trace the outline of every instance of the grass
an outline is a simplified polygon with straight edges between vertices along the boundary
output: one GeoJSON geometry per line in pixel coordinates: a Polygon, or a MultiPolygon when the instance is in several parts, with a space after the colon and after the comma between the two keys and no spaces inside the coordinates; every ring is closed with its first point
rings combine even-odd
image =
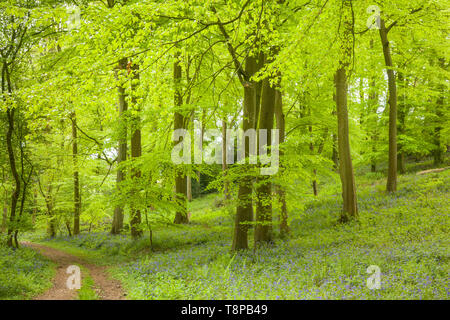
{"type": "Polygon", "coordinates": [[[85,267],[81,266],[82,278],[81,288],[78,291],[78,299],[81,300],[98,300],[99,296],[98,295],[94,289],[94,282],[88,271],[85,267]]]}
{"type": "Polygon", "coordinates": [[[31,249],[27,248],[13,249],[0,245],[0,300],[28,300],[50,288],[52,284],[51,280],[55,274],[55,265],[47,259],[31,249]]]}

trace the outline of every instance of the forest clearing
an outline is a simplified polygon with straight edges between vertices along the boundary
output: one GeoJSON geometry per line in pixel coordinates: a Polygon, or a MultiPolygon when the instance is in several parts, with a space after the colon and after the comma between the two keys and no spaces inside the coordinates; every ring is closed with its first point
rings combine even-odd
{"type": "MultiPolygon", "coordinates": [[[[449,33],[449,1],[255,0],[71,0],[0,0],[0,53],[1,71],[0,136],[0,300],[185,300],[178,314],[217,317],[223,309],[191,304],[186,301],[359,300],[450,300],[450,228],[449,33]]],[[[271,304],[250,304],[251,311],[228,304],[227,315],[243,311],[265,315],[271,304]]]]}

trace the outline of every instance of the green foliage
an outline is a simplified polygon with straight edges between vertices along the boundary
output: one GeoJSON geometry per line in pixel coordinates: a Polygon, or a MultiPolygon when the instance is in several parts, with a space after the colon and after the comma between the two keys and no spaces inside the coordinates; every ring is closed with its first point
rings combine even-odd
{"type": "Polygon", "coordinates": [[[52,285],[51,280],[54,275],[54,265],[47,259],[43,257],[31,249],[27,248],[13,249],[0,245],[0,300],[13,300],[30,299],[48,289],[52,285]]]}
{"type": "Polygon", "coordinates": [[[94,288],[94,282],[92,278],[89,274],[86,268],[82,268],[83,279],[82,280],[81,287],[78,291],[78,299],[81,300],[98,300],[99,297],[94,288]]]}

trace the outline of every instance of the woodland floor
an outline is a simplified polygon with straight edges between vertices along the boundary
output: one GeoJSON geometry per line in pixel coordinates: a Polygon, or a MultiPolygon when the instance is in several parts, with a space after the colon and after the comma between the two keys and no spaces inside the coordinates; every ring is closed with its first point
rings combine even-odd
{"type": "Polygon", "coordinates": [[[77,290],[72,290],[67,287],[66,282],[69,275],[65,272],[70,265],[77,265],[82,268],[81,275],[82,279],[86,278],[84,274],[86,270],[94,282],[93,288],[97,296],[101,300],[125,300],[125,295],[119,281],[112,279],[106,272],[105,267],[94,265],[87,262],[80,258],[60,250],[59,250],[46,246],[29,242],[24,242],[21,244],[38,251],[57,265],[56,275],[53,280],[53,286],[48,290],[42,294],[34,298],[34,300],[72,300],[77,299],[77,290]]]}
{"type": "Polygon", "coordinates": [[[274,243],[259,250],[253,250],[253,227],[249,231],[249,250],[235,254],[230,252],[231,237],[234,225],[234,206],[216,205],[221,195],[212,193],[196,199],[187,205],[192,217],[188,225],[154,225],[151,249],[148,233],[136,241],[126,234],[112,236],[109,231],[110,222],[106,221],[90,232],[85,230],[77,236],[60,235],[54,238],[47,238],[44,227],[22,235],[22,247],[18,250],[0,246],[0,299],[71,299],[90,300],[103,299],[152,300],[203,299],[238,300],[356,299],[361,300],[384,299],[450,299],[449,271],[450,267],[450,170],[435,169],[430,163],[409,164],[407,173],[399,176],[399,188],[395,194],[385,194],[386,179],[383,172],[356,174],[360,220],[345,224],[338,223],[342,203],[339,177],[323,178],[319,181],[319,195],[315,198],[303,180],[294,185],[295,191],[288,200],[291,232],[288,238],[282,238],[274,233],[274,243]],[[82,284],[79,292],[66,289],[68,265],[77,265],[81,268],[82,284]],[[381,290],[372,290],[367,287],[367,267],[377,265],[381,271],[381,290]]]}

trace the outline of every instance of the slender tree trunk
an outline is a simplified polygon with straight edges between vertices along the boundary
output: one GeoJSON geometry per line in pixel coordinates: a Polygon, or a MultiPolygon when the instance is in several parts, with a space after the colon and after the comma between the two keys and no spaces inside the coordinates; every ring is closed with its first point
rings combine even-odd
{"type": "Polygon", "coordinates": [[[6,189],[5,190],[5,195],[3,207],[2,219],[1,232],[6,232],[8,213],[8,193],[6,189]]]}
{"type": "MultiPolygon", "coordinates": [[[[254,235],[255,245],[259,245],[262,243],[267,243],[272,241],[272,184],[269,176],[259,176],[256,191],[257,198],[256,215],[255,231],[254,235]]],[[[275,105],[275,99],[276,91],[274,85],[270,85],[270,78],[265,78],[263,81],[261,99],[261,103],[259,123],[259,131],[266,130],[267,134],[267,154],[270,154],[271,140],[271,131],[273,128],[275,105]]],[[[258,150],[262,148],[260,141],[258,150]]]]}
{"type": "Polygon", "coordinates": [[[227,165],[227,122],[225,117],[223,120],[222,118],[222,172],[224,179],[224,199],[225,201],[230,199],[229,188],[229,183],[226,179],[228,166],[227,165]]]}
{"type": "MultiPolygon", "coordinates": [[[[254,128],[257,129],[259,116],[260,112],[261,104],[262,86],[263,80],[259,80],[256,84],[256,90],[255,95],[256,93],[255,110],[255,117],[254,128]]],[[[257,69],[258,71],[262,69],[264,65],[264,61],[265,57],[264,52],[261,51],[258,56],[257,61],[257,69]]]]}
{"type": "Polygon", "coordinates": [[[339,63],[339,67],[335,74],[335,79],[336,94],[335,94],[337,110],[338,130],[339,171],[342,184],[343,210],[340,220],[344,222],[350,219],[358,217],[356,190],[350,149],[347,102],[347,93],[348,89],[347,72],[351,58],[352,51],[350,42],[352,30],[350,0],[344,0],[343,5],[344,27],[343,36],[341,40],[341,57],[339,63]]]}
{"type": "MultiPolygon", "coordinates": [[[[313,171],[312,186],[314,196],[318,196],[317,183],[316,174],[316,170],[314,167],[313,171]]],[[[312,156],[314,153],[314,147],[312,131],[312,127],[310,124],[308,127],[310,134],[311,141],[309,146],[311,154],[312,156]]],[[[311,110],[309,107],[309,114],[311,120],[311,110]]]]}
{"type": "Polygon", "coordinates": [[[72,137],[73,143],[72,141],[73,171],[74,193],[74,209],[73,232],[74,235],[78,235],[80,232],[80,211],[81,207],[80,188],[79,182],[78,159],[78,153],[77,130],[77,123],[76,114],[74,111],[71,116],[72,120],[72,137]]]}
{"type": "MultiPolygon", "coordinates": [[[[30,181],[33,170],[33,168],[31,165],[31,170],[29,174],[28,179],[25,179],[24,174],[25,173],[24,166],[24,153],[22,141],[22,136],[20,132],[19,139],[20,153],[21,175],[21,179],[23,183],[21,200],[20,202],[19,213],[18,217],[16,221],[20,224],[22,221],[23,211],[25,206],[25,202],[27,193],[27,187],[30,181]]],[[[16,248],[19,248],[18,236],[19,230],[16,228],[14,232],[14,240],[16,248]]]]}
{"type": "Polygon", "coordinates": [[[66,228],[68,232],[69,237],[72,237],[72,234],[70,224],[67,220],[66,222],[66,228]]]}
{"type": "MultiPolygon", "coordinates": [[[[192,178],[190,174],[189,173],[186,177],[187,183],[187,201],[190,202],[191,202],[193,198],[192,195],[192,178]]],[[[190,131],[191,137],[193,137],[195,133],[193,128],[190,131]]],[[[191,123],[193,124],[194,122],[194,114],[192,114],[191,119],[191,123]]],[[[193,127],[193,125],[191,126],[193,127]]]]}
{"type": "Polygon", "coordinates": [[[51,184],[50,186],[49,184],[47,195],[43,194],[47,209],[48,219],[48,227],[47,231],[49,236],[53,239],[56,235],[57,229],[57,221],[53,211],[53,202],[51,194],[52,190],[51,184]]]}
{"type": "MultiPolygon", "coordinates": [[[[441,139],[442,123],[444,116],[443,109],[444,111],[444,98],[445,86],[443,85],[438,86],[439,92],[439,96],[436,102],[435,112],[436,118],[434,129],[434,134],[433,138],[435,147],[433,153],[434,165],[441,165],[443,162],[443,158],[441,144],[441,139]]],[[[445,69],[445,59],[441,58],[439,60],[441,69],[445,69]]]]}
{"type": "MultiPolygon", "coordinates": [[[[337,131],[336,133],[333,129],[332,136],[332,152],[331,159],[333,162],[333,168],[336,172],[337,171],[339,167],[338,150],[338,142],[337,131]]],[[[336,110],[333,109],[332,113],[333,117],[337,115],[336,110]]],[[[333,96],[333,100],[336,101],[336,96],[334,92],[333,96]]]]}
{"type": "Polygon", "coordinates": [[[17,205],[19,198],[20,194],[21,186],[20,178],[17,170],[16,163],[12,141],[12,137],[14,130],[14,121],[15,109],[11,109],[7,108],[7,112],[8,126],[6,137],[7,149],[10,166],[12,175],[14,179],[15,184],[11,198],[10,215],[9,219],[12,225],[8,227],[7,236],[7,245],[11,248],[13,245],[13,232],[15,231],[13,225],[15,221],[16,211],[17,205]]]}
{"type": "MultiPolygon", "coordinates": [[[[232,247],[233,251],[248,249],[248,233],[249,223],[252,219],[253,215],[252,194],[252,185],[253,177],[245,175],[239,179],[238,194],[238,201],[235,218],[235,222],[232,247]]],[[[242,127],[244,132],[249,129],[253,129],[255,125],[256,99],[256,83],[252,81],[244,88],[243,117],[242,127]]],[[[257,70],[257,62],[255,57],[249,56],[245,59],[245,73],[251,78],[257,70]]],[[[245,157],[249,157],[249,143],[245,143],[245,157]]],[[[246,168],[250,168],[250,165],[245,164],[246,168]]]]}
{"type": "MultiPolygon", "coordinates": [[[[407,87],[407,80],[403,76],[403,75],[400,71],[398,74],[398,84],[401,91],[400,95],[403,97],[398,104],[398,115],[397,113],[398,120],[397,129],[398,135],[404,134],[405,130],[406,105],[405,96],[405,91],[407,87]]],[[[398,169],[399,173],[404,174],[406,171],[405,155],[401,141],[397,141],[397,151],[398,149],[397,161],[398,169]]]]}
{"type": "MultiPolygon", "coordinates": [[[[192,201],[192,178],[190,174],[186,175],[187,185],[186,193],[187,201],[190,202],[192,201]]],[[[191,110],[191,114],[189,118],[191,125],[187,124],[188,123],[185,124],[186,128],[190,128],[191,137],[195,136],[194,135],[194,122],[195,112],[191,110]]],[[[189,55],[188,57],[188,61],[186,69],[186,80],[188,84],[191,83],[190,71],[191,59],[189,55]]],[[[188,86],[185,100],[186,104],[190,104],[191,96],[191,88],[188,86]]],[[[190,215],[188,213],[188,221],[189,219],[190,215]]]]}
{"type": "Polygon", "coordinates": [[[32,218],[32,222],[33,226],[35,225],[36,221],[37,210],[38,206],[37,201],[37,190],[35,187],[33,190],[33,205],[32,218]]]}
{"type": "MultiPolygon", "coordinates": [[[[376,131],[378,119],[374,116],[377,114],[378,106],[378,96],[376,86],[376,81],[374,76],[369,83],[369,107],[368,111],[373,114],[372,121],[370,121],[369,130],[370,137],[371,141],[372,154],[376,153],[377,132],[376,131]]],[[[371,172],[376,172],[376,164],[375,157],[376,156],[372,155],[371,160],[371,172]]],[[[370,43],[370,48],[373,49],[373,39],[370,43]]]]}
{"type": "Polygon", "coordinates": [[[348,123],[347,98],[347,81],[345,68],[339,68],[336,73],[335,78],[337,111],[338,123],[338,139],[339,161],[339,168],[342,185],[343,205],[343,214],[341,218],[342,221],[346,221],[350,218],[356,218],[358,214],[357,207],[356,190],[350,149],[348,123]]]}
{"type": "MultiPolygon", "coordinates": [[[[177,224],[188,223],[187,210],[187,179],[185,174],[181,171],[177,170],[175,178],[175,198],[178,205],[178,210],[177,208],[174,223],[177,224]]],[[[180,56],[178,52],[174,58],[175,58],[173,74],[175,89],[174,102],[175,106],[179,108],[183,105],[183,100],[181,91],[181,87],[182,69],[179,59],[180,56]]],[[[180,112],[176,111],[174,114],[174,130],[181,129],[185,129],[185,118],[180,112]]],[[[183,137],[180,137],[179,140],[174,142],[175,145],[183,141],[183,137]]]]}
{"type": "MultiPolygon", "coordinates": [[[[313,170],[312,187],[314,196],[318,196],[317,182],[316,173],[317,175],[317,171],[315,167],[313,170]]],[[[313,142],[310,142],[310,147],[311,155],[315,154],[314,153],[314,147],[313,142]]],[[[309,126],[309,130],[311,134],[312,131],[312,126],[309,126]]]]}
{"type": "Polygon", "coordinates": [[[192,179],[190,175],[189,174],[186,176],[187,184],[187,201],[190,202],[192,201],[192,179]]]}
{"type": "Polygon", "coordinates": [[[380,27],[379,31],[382,45],[385,62],[387,69],[389,96],[388,102],[389,104],[389,154],[388,167],[387,190],[389,192],[395,192],[397,188],[397,90],[395,77],[389,44],[388,37],[388,31],[386,28],[384,19],[380,19],[380,27]]]}
{"type": "MultiPolygon", "coordinates": [[[[137,102],[137,90],[139,79],[139,66],[136,64],[132,64],[131,68],[132,72],[132,82],[131,86],[132,96],[132,103],[135,113],[132,117],[131,126],[131,155],[132,159],[136,159],[141,157],[142,153],[141,136],[141,129],[140,108],[137,102]]],[[[141,213],[139,209],[136,209],[134,205],[132,205],[131,210],[130,224],[131,232],[131,236],[135,239],[141,237],[143,233],[141,227],[141,213]]],[[[132,172],[132,178],[137,180],[141,177],[141,173],[139,169],[133,167],[132,172]]],[[[139,189],[134,190],[134,192],[139,193],[139,189]]],[[[139,188],[139,181],[137,184],[139,188]]]]}
{"type": "MultiPolygon", "coordinates": [[[[119,141],[117,161],[117,167],[118,165],[116,181],[117,190],[120,192],[120,184],[126,179],[125,173],[125,169],[120,167],[120,165],[127,160],[127,116],[128,104],[126,100],[125,88],[122,82],[118,87],[119,125],[119,141]]],[[[113,220],[111,234],[120,234],[123,228],[124,212],[122,205],[116,205],[114,212],[114,216],[113,220]]],[[[123,72],[126,68],[128,59],[124,58],[119,61],[116,77],[119,81],[119,73],[123,72]]]]}
{"type": "Polygon", "coordinates": [[[334,132],[332,135],[332,156],[331,158],[333,162],[333,169],[338,171],[339,163],[337,148],[337,136],[334,132]]]}
{"type": "MultiPolygon", "coordinates": [[[[283,163],[282,161],[284,152],[281,147],[285,140],[285,116],[283,110],[282,94],[279,88],[277,88],[275,94],[275,115],[277,127],[279,131],[279,143],[280,147],[279,154],[280,159],[279,161],[279,165],[280,171],[283,167],[283,163]]],[[[280,228],[280,235],[283,237],[289,233],[288,220],[288,216],[286,198],[286,192],[283,186],[278,184],[275,188],[279,203],[280,203],[280,214],[279,218],[280,228]]]]}

